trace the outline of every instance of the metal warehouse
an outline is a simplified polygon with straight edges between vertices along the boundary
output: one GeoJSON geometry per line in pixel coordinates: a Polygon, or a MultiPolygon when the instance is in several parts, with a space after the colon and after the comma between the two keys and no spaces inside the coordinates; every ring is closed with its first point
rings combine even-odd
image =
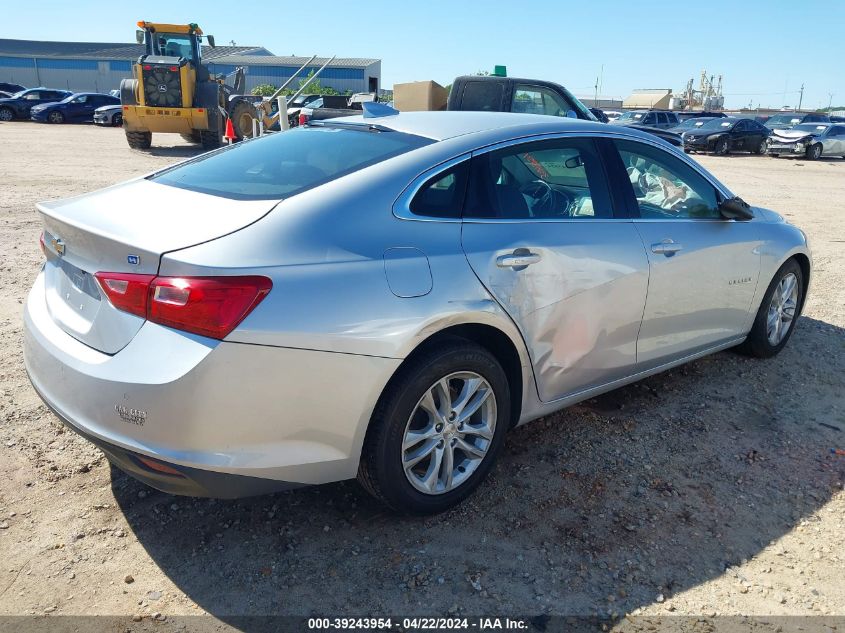
{"type": "MultiPolygon", "coordinates": [[[[144,53],[144,46],[136,44],[116,43],[54,42],[26,40],[0,39],[0,82],[8,82],[30,87],[40,86],[75,91],[107,92],[118,88],[122,79],[130,76],[131,64],[144,53]]],[[[202,46],[202,53],[212,73],[229,74],[239,66],[245,67],[247,91],[264,83],[280,85],[305,63],[310,57],[275,56],[266,48],[258,46],[202,46]]],[[[378,91],[381,86],[381,60],[366,58],[336,58],[320,75],[321,84],[339,91],[364,92],[378,91]]],[[[301,76],[319,69],[329,58],[317,58],[301,76]]]]}

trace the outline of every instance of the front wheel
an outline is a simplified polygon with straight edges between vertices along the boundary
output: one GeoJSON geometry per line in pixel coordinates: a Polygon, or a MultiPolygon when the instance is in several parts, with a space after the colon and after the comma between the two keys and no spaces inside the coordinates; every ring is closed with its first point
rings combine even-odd
{"type": "Polygon", "coordinates": [[[819,143],[815,143],[806,149],[805,155],[808,160],[817,160],[821,157],[822,153],[822,145],[819,143]]]}
{"type": "Polygon", "coordinates": [[[52,111],[48,116],[48,121],[53,124],[59,124],[64,123],[65,118],[61,112],[57,111],[52,111]]]}
{"type": "Polygon", "coordinates": [[[714,150],[714,154],[722,156],[729,154],[729,142],[727,138],[723,137],[717,141],[714,150]]]}
{"type": "Polygon", "coordinates": [[[500,451],[510,420],[510,392],[506,375],[496,358],[483,348],[468,341],[457,339],[424,352],[401,370],[388,386],[373,414],[363,449],[358,478],[365,489],[394,510],[405,513],[426,514],[444,511],[466,498],[485,478],[500,451]]]}
{"type": "Polygon", "coordinates": [[[116,113],[113,117],[111,121],[111,125],[114,127],[118,127],[122,126],[123,122],[123,117],[121,113],[116,113]]]}
{"type": "Polygon", "coordinates": [[[803,273],[800,266],[794,259],[790,259],[777,271],[767,289],[751,330],[746,340],[738,348],[742,353],[759,358],[769,358],[780,352],[791,336],[803,302],[804,282],[803,273]]]}

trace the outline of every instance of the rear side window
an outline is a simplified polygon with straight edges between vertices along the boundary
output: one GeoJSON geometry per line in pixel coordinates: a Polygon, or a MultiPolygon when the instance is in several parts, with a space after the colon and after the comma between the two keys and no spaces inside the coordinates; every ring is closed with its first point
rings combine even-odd
{"type": "Polygon", "coordinates": [[[417,215],[440,218],[452,218],[457,219],[461,217],[469,170],[469,161],[465,161],[433,177],[424,184],[411,202],[410,210],[417,215]]]}
{"type": "Polygon", "coordinates": [[[495,81],[468,81],[465,85],[461,103],[460,109],[466,111],[500,111],[503,97],[503,84],[495,81]]]}
{"type": "Polygon", "coordinates": [[[433,143],[431,139],[390,131],[373,131],[365,127],[315,127],[298,128],[236,145],[182,164],[150,177],[158,183],[229,198],[247,200],[287,198],[330,181],[412,150],[433,143]]]}

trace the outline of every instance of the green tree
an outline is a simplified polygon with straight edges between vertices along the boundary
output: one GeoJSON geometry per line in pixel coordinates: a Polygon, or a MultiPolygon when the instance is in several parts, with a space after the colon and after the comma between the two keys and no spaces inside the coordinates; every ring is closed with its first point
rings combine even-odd
{"type": "Polygon", "coordinates": [[[252,89],[252,94],[254,95],[268,97],[272,95],[277,89],[277,87],[271,84],[261,84],[252,89]]]}

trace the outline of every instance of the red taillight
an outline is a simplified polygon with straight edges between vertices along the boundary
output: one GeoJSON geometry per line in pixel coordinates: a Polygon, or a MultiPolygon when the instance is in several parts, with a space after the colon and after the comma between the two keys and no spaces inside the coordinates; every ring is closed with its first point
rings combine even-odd
{"type": "Polygon", "coordinates": [[[147,311],[147,300],[150,284],[156,275],[99,272],[94,275],[101,288],[115,308],[142,317],[146,317],[147,311]]]}
{"type": "Polygon", "coordinates": [[[216,277],[156,278],[151,285],[148,319],[156,323],[210,337],[221,339],[230,333],[260,302],[269,292],[273,285],[269,278],[258,276],[240,276],[236,277],[216,277]]]}
{"type": "Polygon", "coordinates": [[[117,308],[145,318],[159,324],[213,338],[223,339],[259,304],[272,288],[271,280],[262,276],[198,277],[157,277],[150,275],[99,272],[95,275],[101,287],[113,305],[117,308]]]}
{"type": "Polygon", "coordinates": [[[144,65],[143,68],[143,70],[151,70],[151,65],[144,65]]]}
{"type": "Polygon", "coordinates": [[[45,241],[44,232],[42,232],[39,237],[39,242],[40,248],[42,252],[46,257],[47,254],[47,250],[45,241]]]}
{"type": "Polygon", "coordinates": [[[179,67],[177,66],[171,66],[170,69],[170,71],[175,72],[179,70],[179,67]]]}
{"type": "Polygon", "coordinates": [[[302,126],[306,125],[308,121],[308,115],[304,113],[300,113],[299,116],[299,125],[302,126]]]}

